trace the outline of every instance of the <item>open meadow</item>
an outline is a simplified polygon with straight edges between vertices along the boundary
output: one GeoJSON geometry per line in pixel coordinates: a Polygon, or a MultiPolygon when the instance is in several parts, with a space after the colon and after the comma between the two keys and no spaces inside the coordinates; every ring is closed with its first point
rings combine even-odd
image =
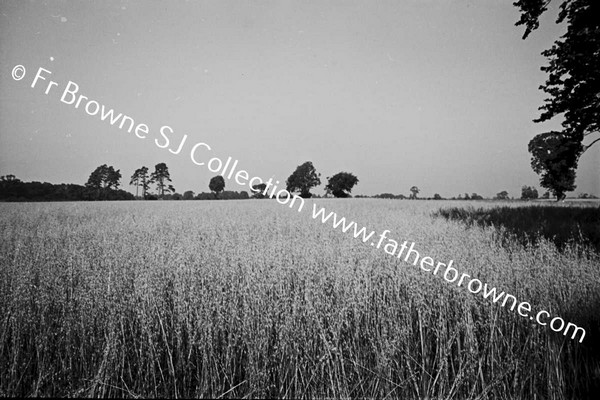
{"type": "MultiPolygon", "coordinates": [[[[505,229],[431,216],[440,209],[467,205],[456,201],[333,200],[315,199],[300,213],[271,201],[194,201],[42,203],[0,204],[0,396],[249,397],[337,397],[479,399],[544,399],[587,398],[600,387],[600,256],[572,242],[558,246],[545,237],[528,244],[506,235],[505,229]],[[395,240],[415,242],[420,253],[444,262],[454,260],[454,267],[531,303],[534,310],[542,309],[584,328],[587,334],[581,343],[528,319],[394,257],[309,216],[313,201],[378,233],[388,229],[395,240]]],[[[468,202],[486,209],[494,202],[468,202]]]]}

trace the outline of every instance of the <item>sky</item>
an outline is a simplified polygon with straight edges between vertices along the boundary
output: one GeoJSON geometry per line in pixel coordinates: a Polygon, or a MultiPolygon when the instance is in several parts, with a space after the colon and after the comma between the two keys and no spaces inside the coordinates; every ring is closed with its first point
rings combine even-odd
{"type": "MultiPolygon", "coordinates": [[[[198,148],[196,161],[232,157],[249,175],[284,182],[298,165],[311,160],[323,183],[312,192],[323,195],[326,178],[342,171],[354,173],[360,181],[351,194],[408,193],[413,184],[420,188],[420,196],[454,196],[467,192],[490,197],[503,190],[518,198],[523,184],[539,188],[539,178],[531,169],[527,144],[537,133],[560,128],[560,120],[534,124],[545,95],[539,88],[547,77],[539,68],[547,63],[542,54],[566,29],[555,23],[558,3],[553,2],[535,32],[522,41],[523,27],[514,26],[520,15],[511,0],[245,1],[0,1],[0,175],[13,174],[25,181],[84,184],[95,167],[107,163],[122,172],[122,188],[135,193],[128,180],[137,168],[166,162],[176,191],[208,192],[208,182],[216,174],[191,162],[190,151],[194,143],[207,143],[212,149],[198,148]],[[86,99],[77,107],[60,100],[70,80],[78,85],[78,94],[150,127],[144,139],[85,112],[86,99]],[[173,129],[166,132],[174,150],[187,134],[181,153],[174,154],[154,143],[165,144],[159,129],[165,125],[173,129]],[[12,72],[17,64],[26,67],[22,80],[13,79],[12,72]],[[39,68],[44,68],[43,76],[31,87],[39,68]],[[57,83],[48,89],[49,80],[57,83]]],[[[600,194],[600,146],[582,155],[574,193],[600,194]]],[[[249,190],[229,179],[225,190],[249,190]]]]}

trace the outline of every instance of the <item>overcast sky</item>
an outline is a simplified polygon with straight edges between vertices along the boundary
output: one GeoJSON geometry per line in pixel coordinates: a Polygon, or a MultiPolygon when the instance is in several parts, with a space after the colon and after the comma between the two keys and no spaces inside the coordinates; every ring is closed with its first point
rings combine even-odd
{"type": "MultiPolygon", "coordinates": [[[[559,123],[533,124],[545,94],[538,89],[546,77],[539,67],[546,63],[540,52],[549,47],[565,28],[554,24],[557,2],[543,20],[540,29],[522,41],[523,27],[513,26],[520,16],[510,0],[314,1],[101,1],[0,1],[0,175],[15,174],[19,179],[83,184],[98,165],[109,164],[122,171],[122,187],[135,193],[128,180],[136,168],[167,162],[176,191],[207,191],[212,172],[191,163],[190,146],[201,141],[210,145],[213,152],[198,152],[199,157],[233,157],[251,175],[284,181],[297,166],[310,159],[322,176],[323,184],[312,191],[322,195],[326,177],[341,171],[353,172],[360,180],[352,194],[407,193],[416,184],[424,197],[438,193],[448,198],[466,192],[491,196],[503,190],[519,198],[521,185],[539,185],[537,175],[531,169],[527,144],[535,134],[559,127],[559,123]],[[78,84],[83,95],[149,126],[148,138],[141,139],[59,100],[69,80],[78,84]],[[177,156],[153,144],[164,124],[173,127],[172,147],[188,134],[186,147],[177,156]],[[39,66],[51,72],[46,81],[30,86],[39,66]],[[18,82],[10,76],[14,65],[26,66],[26,76],[18,82]],[[58,82],[48,95],[44,94],[48,80],[58,82]]],[[[579,164],[576,192],[600,193],[600,147],[584,154],[579,164]]],[[[248,190],[230,181],[225,181],[227,190],[248,190]]]]}

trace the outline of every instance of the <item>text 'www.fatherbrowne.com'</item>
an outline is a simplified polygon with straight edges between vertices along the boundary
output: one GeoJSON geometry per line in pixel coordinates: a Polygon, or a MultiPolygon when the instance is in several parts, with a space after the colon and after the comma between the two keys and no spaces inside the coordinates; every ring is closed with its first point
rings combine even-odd
{"type": "Polygon", "coordinates": [[[418,265],[423,271],[442,276],[448,283],[455,283],[460,287],[465,287],[473,294],[480,294],[485,298],[504,307],[510,302],[510,311],[516,310],[519,315],[534,321],[543,326],[548,326],[555,332],[562,332],[565,336],[571,332],[571,339],[575,339],[579,335],[579,343],[584,340],[586,330],[570,322],[566,323],[561,317],[555,317],[549,320],[551,314],[543,309],[533,316],[530,302],[519,302],[516,297],[503,291],[499,291],[496,287],[490,287],[485,283],[465,273],[460,274],[458,270],[452,267],[453,259],[446,263],[434,262],[433,258],[428,256],[422,257],[415,247],[415,243],[407,241],[401,243],[386,236],[392,231],[386,230],[378,235],[373,231],[368,231],[366,227],[359,228],[355,221],[347,221],[345,217],[339,218],[335,212],[327,212],[325,208],[313,204],[312,218],[316,220],[320,219],[323,224],[331,222],[334,229],[341,228],[342,232],[353,234],[354,238],[359,239],[365,244],[370,241],[370,245],[378,249],[383,246],[384,251],[388,254],[416,266],[418,265]]]}

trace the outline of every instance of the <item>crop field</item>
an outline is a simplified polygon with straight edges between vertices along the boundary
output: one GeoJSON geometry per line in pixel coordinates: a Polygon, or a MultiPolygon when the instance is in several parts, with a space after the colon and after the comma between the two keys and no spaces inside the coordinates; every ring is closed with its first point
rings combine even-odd
{"type": "MultiPolygon", "coordinates": [[[[600,388],[600,255],[574,241],[558,246],[546,237],[524,243],[496,225],[481,226],[432,215],[441,208],[467,206],[466,202],[315,199],[316,203],[378,233],[389,228],[392,239],[415,242],[420,253],[444,262],[453,260],[456,268],[551,313],[586,329],[586,337],[581,343],[445,281],[311,217],[307,209],[299,213],[272,201],[187,201],[0,204],[0,396],[237,397],[313,398],[338,397],[468,399],[545,399],[586,398],[600,388]]],[[[467,202],[485,208],[500,204],[489,202],[467,202]]]]}

